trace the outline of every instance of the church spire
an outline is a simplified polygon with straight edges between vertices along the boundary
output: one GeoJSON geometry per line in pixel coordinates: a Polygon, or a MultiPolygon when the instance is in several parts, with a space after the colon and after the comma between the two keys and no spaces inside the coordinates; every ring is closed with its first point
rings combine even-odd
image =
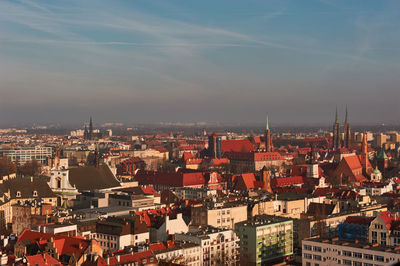
{"type": "Polygon", "coordinates": [[[339,123],[338,120],[338,109],[336,105],[335,121],[336,124],[339,123]]]}
{"type": "Polygon", "coordinates": [[[265,146],[267,152],[272,152],[272,141],[270,133],[269,125],[269,121],[268,116],[267,114],[266,125],[266,127],[264,136],[265,146]]]}
{"type": "Polygon", "coordinates": [[[345,148],[350,149],[351,144],[352,140],[351,133],[350,125],[348,121],[348,109],[346,104],[346,112],[344,126],[344,144],[345,148]]]}
{"type": "Polygon", "coordinates": [[[90,115],[89,128],[89,139],[91,140],[93,137],[93,127],[92,118],[90,115]]]}

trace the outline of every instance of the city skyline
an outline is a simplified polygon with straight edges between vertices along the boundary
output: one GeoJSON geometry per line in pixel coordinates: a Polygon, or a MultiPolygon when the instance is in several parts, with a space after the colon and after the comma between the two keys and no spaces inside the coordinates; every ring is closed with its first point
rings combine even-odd
{"type": "Polygon", "coordinates": [[[321,0],[304,2],[286,1],[244,2],[240,1],[196,2],[165,1],[161,2],[85,1],[4,1],[0,2],[0,9],[5,10],[0,19],[0,100],[1,124],[24,123],[77,123],[92,114],[99,122],[156,123],[164,121],[201,121],[217,123],[263,123],[267,112],[273,124],[316,124],[331,125],[334,119],[334,110],[338,105],[340,122],[343,123],[345,106],[349,107],[350,124],[400,124],[395,115],[400,111],[397,101],[400,91],[398,87],[400,66],[397,52],[400,41],[398,32],[400,3],[393,1],[335,1],[321,0]]]}

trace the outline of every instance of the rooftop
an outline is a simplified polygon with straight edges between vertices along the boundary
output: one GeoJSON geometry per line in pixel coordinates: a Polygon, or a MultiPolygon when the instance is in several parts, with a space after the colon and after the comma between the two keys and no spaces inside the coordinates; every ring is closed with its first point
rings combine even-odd
{"type": "Polygon", "coordinates": [[[322,243],[335,245],[342,246],[347,246],[355,248],[358,248],[366,250],[370,250],[400,254],[400,247],[396,247],[392,248],[387,246],[372,245],[372,244],[365,243],[354,241],[347,240],[343,240],[336,238],[320,238],[316,237],[318,238],[311,238],[303,240],[305,241],[309,241],[318,243],[322,243]]]}
{"type": "Polygon", "coordinates": [[[239,226],[256,227],[266,225],[277,223],[286,222],[291,221],[291,219],[284,218],[284,217],[268,215],[258,215],[247,221],[245,221],[237,223],[238,227],[239,226]]]}

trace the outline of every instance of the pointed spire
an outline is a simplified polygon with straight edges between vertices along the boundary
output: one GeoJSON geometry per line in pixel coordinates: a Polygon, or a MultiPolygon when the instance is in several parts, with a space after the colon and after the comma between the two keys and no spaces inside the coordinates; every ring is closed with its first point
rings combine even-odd
{"type": "Polygon", "coordinates": [[[269,130],[269,125],[268,116],[267,114],[266,123],[266,130],[269,130]]]}
{"type": "Polygon", "coordinates": [[[338,120],[338,109],[336,105],[336,110],[335,119],[335,123],[339,123],[338,120]]]}
{"type": "Polygon", "coordinates": [[[346,107],[346,111],[345,120],[345,124],[348,124],[348,113],[347,104],[346,107]]]}

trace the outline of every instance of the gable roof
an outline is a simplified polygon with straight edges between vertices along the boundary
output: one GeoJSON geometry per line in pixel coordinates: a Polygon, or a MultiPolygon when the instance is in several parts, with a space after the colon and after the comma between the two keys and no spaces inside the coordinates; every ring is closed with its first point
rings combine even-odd
{"type": "Polygon", "coordinates": [[[287,186],[304,184],[306,182],[306,178],[302,176],[291,176],[293,177],[288,177],[272,178],[271,181],[271,186],[274,187],[283,187],[287,186]]]}
{"type": "Polygon", "coordinates": [[[228,152],[246,152],[255,151],[255,149],[250,140],[246,139],[241,139],[243,140],[222,140],[221,143],[221,150],[223,153],[228,152]]]}
{"type": "Polygon", "coordinates": [[[105,189],[108,188],[119,187],[120,184],[115,177],[107,165],[100,165],[99,167],[89,166],[73,168],[69,169],[69,181],[71,185],[76,187],[79,190],[105,189]]]}
{"type": "Polygon", "coordinates": [[[20,192],[20,197],[19,195],[18,199],[33,198],[33,192],[36,191],[37,193],[37,198],[41,198],[56,197],[56,196],[52,191],[45,180],[46,179],[40,178],[30,178],[32,179],[24,178],[16,178],[5,180],[0,185],[0,193],[2,194],[10,192],[10,199],[17,199],[17,192],[20,192]]]}
{"type": "Polygon", "coordinates": [[[55,266],[62,265],[59,261],[52,257],[47,253],[43,253],[45,254],[39,254],[30,256],[26,256],[27,264],[30,265],[48,265],[55,266]]]}
{"type": "Polygon", "coordinates": [[[18,237],[17,244],[22,242],[27,245],[37,243],[41,246],[45,245],[50,242],[53,241],[55,247],[59,255],[68,254],[76,254],[80,255],[86,250],[91,241],[83,239],[79,237],[71,237],[38,232],[25,229],[18,237]]]}

